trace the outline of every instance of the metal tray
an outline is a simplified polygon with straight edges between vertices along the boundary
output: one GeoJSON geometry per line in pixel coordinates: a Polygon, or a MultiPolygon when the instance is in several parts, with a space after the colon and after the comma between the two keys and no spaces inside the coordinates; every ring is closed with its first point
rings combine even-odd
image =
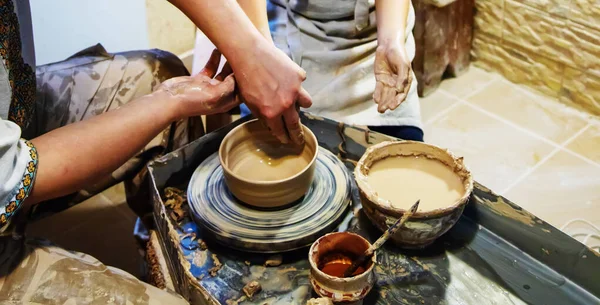
{"type": "MultiPolygon", "coordinates": [[[[473,194],[461,219],[454,227],[431,246],[419,251],[405,251],[389,245],[378,251],[376,271],[377,283],[363,304],[578,304],[600,304],[600,255],[559,230],[481,185],[476,183],[473,194]]],[[[209,239],[189,216],[178,222],[171,217],[161,198],[165,187],[172,186],[185,191],[192,173],[201,162],[216,151],[227,132],[245,120],[242,119],[159,159],[149,165],[153,190],[152,195],[155,220],[171,277],[178,292],[195,304],[303,304],[314,295],[308,280],[307,248],[281,255],[284,263],[275,267],[264,267],[267,256],[236,251],[218,245],[209,239]],[[242,287],[251,280],[258,280],[263,290],[250,298],[245,297],[242,287]],[[205,243],[208,249],[202,250],[200,243],[205,243]],[[222,268],[211,269],[220,263],[222,268]]],[[[303,113],[301,121],[316,134],[320,145],[343,159],[350,171],[368,146],[392,138],[303,113]]],[[[379,234],[362,213],[356,189],[353,185],[353,205],[339,229],[356,232],[373,241],[379,234]]]]}

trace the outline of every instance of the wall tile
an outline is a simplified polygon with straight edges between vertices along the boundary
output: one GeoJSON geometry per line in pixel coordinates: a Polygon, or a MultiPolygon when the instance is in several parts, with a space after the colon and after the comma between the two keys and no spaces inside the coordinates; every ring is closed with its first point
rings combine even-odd
{"type": "Polygon", "coordinates": [[[475,14],[474,26],[475,30],[486,34],[498,37],[502,37],[502,28],[504,4],[504,0],[489,0],[485,1],[475,1],[476,15],[475,14]]]}
{"type": "Polygon", "coordinates": [[[564,82],[562,90],[560,92],[560,101],[577,108],[596,115],[600,115],[600,77],[595,75],[570,68],[566,68],[564,75],[564,82]]]}
{"type": "Polygon", "coordinates": [[[570,19],[579,23],[587,27],[593,28],[600,31],[600,0],[571,0],[569,6],[569,10],[570,10],[568,15],[570,19]]]}

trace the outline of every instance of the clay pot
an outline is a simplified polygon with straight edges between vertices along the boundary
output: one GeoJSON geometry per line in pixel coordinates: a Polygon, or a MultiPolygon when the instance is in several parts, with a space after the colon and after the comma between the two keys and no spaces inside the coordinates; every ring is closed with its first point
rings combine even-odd
{"type": "MultiPolygon", "coordinates": [[[[360,159],[354,171],[355,177],[359,190],[364,212],[373,224],[383,232],[405,213],[404,209],[392,207],[389,201],[378,196],[371,188],[366,179],[369,169],[375,162],[388,157],[401,156],[416,156],[439,160],[454,171],[461,180],[465,190],[464,195],[455,202],[450,202],[442,208],[426,211],[419,211],[409,218],[402,229],[391,236],[391,240],[397,245],[404,248],[422,248],[432,243],[439,237],[448,231],[459,219],[469,198],[473,188],[473,180],[470,172],[463,163],[463,158],[458,158],[448,151],[433,145],[410,141],[387,141],[370,147],[360,159]]],[[[402,192],[402,182],[398,180],[398,192],[402,192]]]]}
{"type": "Polygon", "coordinates": [[[227,186],[233,195],[240,200],[250,205],[262,208],[273,208],[287,205],[301,198],[308,190],[313,180],[315,165],[318,149],[318,143],[316,137],[307,127],[302,125],[306,142],[303,147],[297,147],[291,144],[282,144],[257,120],[251,120],[236,127],[225,136],[219,148],[219,156],[227,186]]]}
{"type": "Polygon", "coordinates": [[[370,247],[370,243],[365,239],[357,234],[345,232],[329,233],[323,236],[313,243],[309,251],[310,277],[310,281],[313,288],[319,296],[331,299],[335,303],[351,303],[360,304],[365,296],[369,293],[373,286],[374,282],[374,269],[376,253],[368,263],[368,267],[362,270],[363,272],[352,277],[344,278],[329,275],[320,269],[329,261],[328,258],[337,253],[345,253],[357,257],[362,254],[370,247]]]}

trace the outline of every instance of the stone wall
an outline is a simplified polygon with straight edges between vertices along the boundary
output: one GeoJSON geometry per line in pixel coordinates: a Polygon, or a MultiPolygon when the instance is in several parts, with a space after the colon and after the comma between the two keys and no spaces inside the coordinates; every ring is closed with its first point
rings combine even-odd
{"type": "Polygon", "coordinates": [[[511,81],[524,84],[558,99],[562,102],[596,115],[600,115],[600,0],[476,0],[475,26],[472,53],[476,65],[488,70],[499,72],[511,81]]]}

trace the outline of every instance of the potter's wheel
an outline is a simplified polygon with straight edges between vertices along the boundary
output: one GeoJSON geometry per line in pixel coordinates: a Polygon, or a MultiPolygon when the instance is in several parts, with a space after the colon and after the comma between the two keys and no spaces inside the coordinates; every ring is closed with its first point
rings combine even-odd
{"type": "Polygon", "coordinates": [[[246,251],[267,253],[289,251],[309,245],[322,235],[331,231],[339,224],[350,202],[350,178],[344,164],[334,155],[326,149],[319,148],[319,154],[317,158],[313,183],[305,196],[296,204],[276,210],[259,210],[242,203],[231,194],[226,185],[217,152],[210,156],[198,167],[192,176],[188,188],[188,201],[196,221],[219,242],[230,247],[246,251]]]}

